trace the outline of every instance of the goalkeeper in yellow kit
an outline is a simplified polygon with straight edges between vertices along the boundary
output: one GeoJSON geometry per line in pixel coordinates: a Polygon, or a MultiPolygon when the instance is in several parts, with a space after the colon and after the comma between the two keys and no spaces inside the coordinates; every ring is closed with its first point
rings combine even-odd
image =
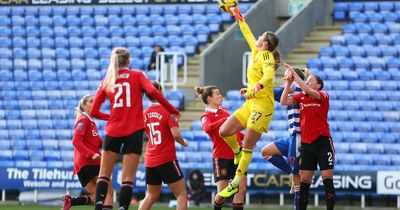
{"type": "Polygon", "coordinates": [[[235,17],[244,36],[252,52],[251,59],[248,66],[247,73],[248,87],[241,90],[241,94],[245,94],[246,98],[246,102],[221,126],[219,133],[233,150],[235,154],[235,164],[239,164],[234,178],[226,188],[218,194],[219,196],[227,198],[238,192],[238,186],[250,163],[252,158],[252,151],[263,132],[268,132],[268,126],[272,119],[274,111],[274,102],[273,85],[275,70],[279,65],[280,59],[279,53],[276,49],[278,45],[279,41],[278,37],[272,32],[265,32],[255,40],[255,38],[240,12],[238,7],[233,7],[231,12],[235,17]],[[235,134],[247,127],[243,143],[243,148],[240,148],[237,142],[235,134]]]}

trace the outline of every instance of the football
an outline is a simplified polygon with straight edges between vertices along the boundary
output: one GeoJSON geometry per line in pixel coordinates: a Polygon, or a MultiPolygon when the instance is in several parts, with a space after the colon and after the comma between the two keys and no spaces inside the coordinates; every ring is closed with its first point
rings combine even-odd
{"type": "Polygon", "coordinates": [[[230,12],[230,8],[234,7],[238,5],[238,1],[236,0],[219,0],[218,3],[220,9],[225,12],[230,12]]]}

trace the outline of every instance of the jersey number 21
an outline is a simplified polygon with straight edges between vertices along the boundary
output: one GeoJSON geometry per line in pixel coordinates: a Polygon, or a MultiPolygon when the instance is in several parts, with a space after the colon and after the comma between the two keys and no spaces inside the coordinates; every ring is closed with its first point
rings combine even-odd
{"type": "Polygon", "coordinates": [[[114,103],[113,108],[117,108],[124,107],[124,104],[126,107],[130,107],[131,105],[130,85],[129,83],[130,82],[124,82],[121,84],[115,84],[116,93],[114,99],[114,103]],[[124,102],[124,98],[122,97],[122,93],[125,92],[125,103],[124,102]],[[125,91],[124,90],[125,88],[125,91]]]}

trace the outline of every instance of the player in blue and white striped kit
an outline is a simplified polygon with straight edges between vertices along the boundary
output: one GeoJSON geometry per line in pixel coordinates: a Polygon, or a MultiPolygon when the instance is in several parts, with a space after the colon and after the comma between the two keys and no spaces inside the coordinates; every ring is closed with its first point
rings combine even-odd
{"type": "MultiPolygon", "coordinates": [[[[299,105],[293,106],[287,106],[286,109],[288,118],[289,128],[289,132],[290,136],[286,138],[282,138],[275,141],[263,147],[261,151],[263,157],[270,162],[275,166],[285,172],[292,175],[292,189],[294,192],[294,209],[297,210],[297,199],[300,188],[299,163],[300,152],[298,150],[301,144],[300,125],[300,114],[299,105]],[[288,157],[286,161],[284,157],[288,157]]],[[[295,68],[296,73],[304,80],[311,72],[307,69],[303,69],[295,68]]],[[[278,88],[274,88],[274,97],[276,101],[280,102],[280,98],[283,92],[283,86],[278,88]]],[[[291,94],[296,94],[302,91],[296,83],[293,83],[291,90],[292,90],[291,94]]],[[[286,70],[284,80],[286,80],[288,71],[286,70]]]]}

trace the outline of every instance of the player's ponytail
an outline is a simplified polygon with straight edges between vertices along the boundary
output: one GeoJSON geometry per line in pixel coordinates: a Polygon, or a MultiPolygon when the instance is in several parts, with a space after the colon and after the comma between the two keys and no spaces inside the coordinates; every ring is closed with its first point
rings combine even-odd
{"type": "Polygon", "coordinates": [[[279,52],[277,49],[277,47],[279,43],[279,39],[273,32],[269,31],[265,32],[267,33],[264,40],[268,45],[268,51],[271,51],[273,54],[275,62],[275,63],[274,67],[276,71],[277,69],[281,64],[281,57],[279,52]]]}
{"type": "Polygon", "coordinates": [[[275,49],[273,52],[273,54],[275,62],[274,69],[277,70],[281,64],[281,58],[279,50],[275,49]]]}
{"type": "Polygon", "coordinates": [[[91,97],[93,96],[89,94],[84,96],[83,96],[79,102],[77,107],[75,108],[75,112],[76,118],[78,118],[82,115],[84,111],[84,107],[87,103],[90,97],[91,97]]]}
{"type": "Polygon", "coordinates": [[[214,88],[215,89],[219,89],[215,86],[206,86],[204,87],[196,86],[194,89],[198,97],[202,97],[201,98],[204,104],[208,104],[207,98],[212,96],[214,88]]]}
{"type": "Polygon", "coordinates": [[[111,54],[110,59],[110,63],[108,67],[107,73],[103,83],[103,88],[108,92],[113,92],[114,90],[115,81],[116,81],[119,68],[124,67],[128,65],[129,57],[129,53],[127,49],[119,47],[120,48],[114,48],[111,54]]]}

